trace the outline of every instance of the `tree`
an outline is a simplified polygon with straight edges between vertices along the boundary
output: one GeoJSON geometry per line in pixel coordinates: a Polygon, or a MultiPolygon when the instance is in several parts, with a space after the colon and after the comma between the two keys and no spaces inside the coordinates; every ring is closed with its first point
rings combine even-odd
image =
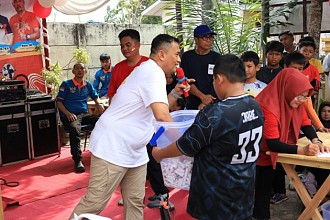
{"type": "Polygon", "coordinates": [[[107,8],[107,14],[104,19],[105,19],[105,22],[117,24],[133,24],[137,25],[142,24],[161,24],[161,17],[142,17],[141,12],[155,2],[157,0],[119,0],[119,1],[115,9],[111,9],[109,5],[107,8]]]}
{"type": "Polygon", "coordinates": [[[317,55],[316,55],[318,58],[320,40],[320,36],[322,17],[323,1],[317,0],[311,0],[310,9],[309,31],[309,35],[313,37],[315,40],[315,41],[317,48],[316,47],[317,55]]]}
{"type": "MultiPolygon", "coordinates": [[[[206,0],[184,0],[186,1],[175,0],[176,6],[181,3],[182,19],[178,20],[174,13],[169,20],[178,26],[180,22],[182,29],[177,29],[176,36],[184,35],[182,46],[186,46],[190,47],[193,46],[193,29],[200,24],[206,24],[213,28],[213,29],[217,34],[215,37],[215,50],[219,51],[221,54],[230,53],[239,54],[248,49],[258,51],[259,43],[260,28],[255,24],[260,23],[260,1],[254,2],[250,0],[237,1],[231,0],[214,1],[206,0]],[[242,11],[244,11],[244,15],[242,15],[242,11]]],[[[172,9],[172,12],[176,10],[169,5],[166,10],[172,9]]]]}

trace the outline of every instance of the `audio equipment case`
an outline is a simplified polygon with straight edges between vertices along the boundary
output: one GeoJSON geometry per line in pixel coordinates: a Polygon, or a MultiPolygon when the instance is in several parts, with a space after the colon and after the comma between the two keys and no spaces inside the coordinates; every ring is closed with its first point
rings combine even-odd
{"type": "Polygon", "coordinates": [[[11,103],[1,103],[0,106],[0,165],[7,164],[20,161],[27,160],[31,158],[30,151],[30,144],[28,124],[28,120],[26,110],[26,105],[22,100],[21,102],[11,103]]]}
{"type": "Polygon", "coordinates": [[[26,88],[25,83],[24,81],[16,80],[12,80],[8,81],[0,81],[0,102],[8,102],[15,101],[26,100],[26,88]]]}
{"type": "Polygon", "coordinates": [[[31,145],[31,159],[33,159],[44,156],[48,156],[56,154],[60,155],[60,147],[61,149],[60,140],[58,122],[58,116],[57,111],[56,104],[54,99],[50,100],[37,100],[29,99],[27,103],[29,127],[29,133],[31,145]]]}

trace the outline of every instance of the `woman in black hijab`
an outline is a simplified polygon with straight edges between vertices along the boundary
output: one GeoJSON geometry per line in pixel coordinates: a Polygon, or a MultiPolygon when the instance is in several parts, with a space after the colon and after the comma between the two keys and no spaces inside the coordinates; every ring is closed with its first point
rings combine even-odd
{"type": "Polygon", "coordinates": [[[318,113],[320,121],[321,121],[325,128],[330,128],[330,102],[329,102],[325,101],[327,102],[322,102],[320,105],[318,113]]]}
{"type": "MultiPolygon", "coordinates": [[[[330,128],[330,102],[329,102],[326,101],[321,103],[319,108],[318,115],[320,120],[325,128],[330,128]]],[[[327,169],[314,168],[310,168],[310,171],[314,174],[316,182],[317,182],[317,188],[319,188],[330,174],[330,171],[327,169]]],[[[328,199],[327,197],[326,199],[328,199]]]]}

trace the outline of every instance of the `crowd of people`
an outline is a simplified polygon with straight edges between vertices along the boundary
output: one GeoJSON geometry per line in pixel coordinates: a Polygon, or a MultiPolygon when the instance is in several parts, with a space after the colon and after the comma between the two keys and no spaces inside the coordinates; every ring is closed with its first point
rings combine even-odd
{"type": "MultiPolygon", "coordinates": [[[[84,78],[88,68],[82,63],[75,63],[72,70],[73,78],[63,82],[60,86],[56,101],[62,123],[69,133],[71,153],[74,165],[73,170],[77,173],[85,172],[80,145],[81,126],[91,124],[94,128],[90,138],[89,150],[92,154],[89,185],[86,194],[77,205],[72,214],[90,213],[99,214],[106,205],[115,189],[120,185],[123,198],[118,204],[124,205],[125,219],[143,219],[143,202],[145,194],[145,183],[147,177],[155,194],[148,198],[152,203],[161,197],[168,198],[170,190],[165,186],[159,162],[164,158],[178,156],[183,154],[194,158],[194,162],[187,211],[192,217],[199,219],[270,219],[270,204],[277,204],[288,199],[285,184],[285,172],[280,163],[276,162],[277,153],[299,154],[313,156],[321,152],[330,152],[330,146],[324,146],[316,132],[330,132],[330,105],[328,101],[317,103],[317,95],[321,86],[321,74],[329,75],[330,63],[330,52],[324,59],[323,63],[314,57],[317,49],[314,39],[310,36],[302,37],[295,46],[293,33],[289,31],[282,32],[276,40],[269,41],[265,47],[266,63],[261,66],[258,54],[252,51],[247,51],[238,56],[230,54],[222,55],[212,50],[215,33],[208,25],[198,25],[193,32],[195,48],[181,54],[179,39],[166,34],[160,34],[153,39],[149,58],[140,54],[140,33],[133,29],[124,29],[118,36],[121,52],[125,59],[113,66],[109,53],[101,53],[100,58],[101,68],[96,72],[93,84],[84,78]],[[168,122],[174,121],[169,112],[182,109],[191,109],[200,110],[193,124],[178,140],[167,147],[160,149],[148,144],[153,134],[152,120],[168,122]],[[179,65],[183,68],[188,81],[188,85],[177,83],[175,72],[179,65]],[[100,115],[88,114],[87,100],[93,100],[100,115]],[[306,146],[297,146],[297,139],[303,134],[312,142],[306,146]],[[109,106],[106,111],[100,99],[108,99],[109,106]],[[189,97],[183,96],[184,92],[189,92],[189,97]]],[[[25,10],[25,0],[12,0],[12,5],[16,12],[10,19],[0,15],[0,44],[12,45],[22,41],[37,41],[40,37],[40,23],[34,13],[25,10]]],[[[329,174],[329,170],[310,169],[320,187],[329,174]]],[[[170,203],[172,210],[174,205],[170,203]]]]}
{"type": "MultiPolygon", "coordinates": [[[[186,52],[181,55],[179,39],[166,34],[160,34],[153,39],[149,58],[140,54],[140,33],[133,29],[124,29],[118,36],[124,60],[112,66],[110,55],[105,53],[100,55],[101,68],[96,72],[93,85],[84,79],[86,68],[83,63],[75,63],[72,72],[75,76],[61,84],[57,98],[57,104],[63,124],[70,134],[70,144],[75,173],[85,172],[84,166],[81,162],[80,135],[81,126],[85,124],[93,124],[94,128],[90,138],[89,149],[92,154],[89,185],[86,194],[73,211],[71,218],[76,214],[89,213],[98,214],[103,210],[116,188],[120,185],[123,199],[118,203],[124,205],[124,219],[143,219],[143,202],[145,194],[145,183],[147,177],[155,194],[148,198],[151,202],[156,201],[161,197],[168,198],[170,190],[165,186],[159,162],[164,158],[186,155],[194,159],[187,211],[193,217],[199,219],[270,219],[270,204],[276,204],[286,200],[285,173],[281,165],[276,162],[277,153],[299,154],[313,156],[321,152],[330,152],[330,146],[324,146],[316,132],[330,132],[330,102],[321,103],[318,113],[313,109],[313,100],[320,87],[320,76],[323,72],[321,63],[313,58],[316,49],[315,42],[309,37],[302,39],[297,47],[293,46],[293,34],[288,31],[279,34],[279,41],[273,40],[266,44],[266,55],[267,63],[261,67],[258,54],[252,51],[246,51],[240,57],[232,54],[221,55],[212,50],[213,39],[216,34],[208,25],[199,25],[193,30],[195,49],[186,52]],[[151,146],[149,142],[153,134],[152,120],[168,122],[173,121],[170,112],[181,109],[200,109],[193,124],[177,141],[162,149],[151,146]],[[101,115],[88,115],[87,101],[89,97],[94,100],[101,115]],[[188,85],[177,82],[175,73],[178,66],[182,67],[187,78],[188,85]],[[303,134],[312,142],[306,146],[297,146],[297,139],[303,134]],[[100,99],[108,99],[109,106],[106,111],[101,103],[100,99]],[[189,92],[189,96],[185,97],[183,92],[189,92]]],[[[329,170],[311,169],[320,186],[329,174],[329,170]]]]}

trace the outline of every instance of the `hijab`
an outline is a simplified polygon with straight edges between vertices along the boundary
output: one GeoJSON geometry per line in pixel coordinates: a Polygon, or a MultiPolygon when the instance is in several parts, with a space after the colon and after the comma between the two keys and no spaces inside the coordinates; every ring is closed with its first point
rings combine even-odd
{"type": "Polygon", "coordinates": [[[330,128],[330,121],[326,121],[322,119],[321,114],[321,110],[322,112],[323,107],[327,106],[330,107],[330,102],[322,102],[319,107],[318,115],[320,120],[325,128],[330,128]]]}
{"type": "MultiPolygon", "coordinates": [[[[297,70],[293,68],[285,68],[262,90],[256,98],[256,101],[265,109],[266,109],[275,115],[279,125],[280,141],[286,143],[291,142],[295,142],[292,144],[296,144],[299,136],[299,133],[302,121],[302,117],[304,109],[304,105],[302,104],[297,107],[299,108],[292,108],[289,103],[296,97],[305,91],[309,91],[308,96],[313,95],[313,88],[307,78],[297,70]]],[[[277,154],[271,155],[272,157],[273,165],[276,160],[277,154]]]]}

